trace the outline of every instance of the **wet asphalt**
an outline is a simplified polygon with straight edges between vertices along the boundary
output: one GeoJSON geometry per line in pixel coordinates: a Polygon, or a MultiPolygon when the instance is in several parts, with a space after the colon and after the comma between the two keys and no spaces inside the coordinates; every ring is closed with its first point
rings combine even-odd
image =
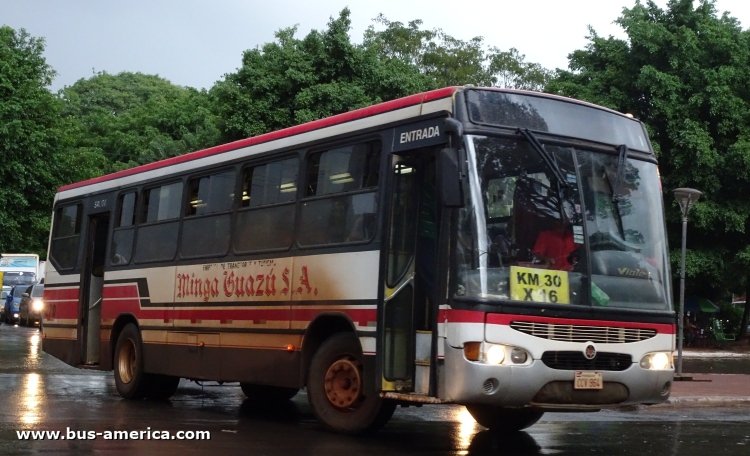
{"type": "MultiPolygon", "coordinates": [[[[583,454],[620,455],[750,455],[750,410],[746,407],[642,407],[593,413],[549,413],[525,432],[499,437],[478,426],[463,408],[458,406],[433,406],[400,408],[386,427],[375,435],[354,437],[333,434],[324,430],[312,415],[304,393],[298,394],[293,400],[272,406],[247,401],[236,385],[198,384],[183,379],[177,394],[169,401],[126,401],[117,395],[111,373],[77,369],[66,365],[41,351],[41,338],[38,329],[1,325],[0,330],[0,455],[68,454],[83,455],[177,454],[182,455],[327,455],[493,455],[532,454],[578,455],[583,454]],[[159,438],[164,431],[172,434],[210,432],[210,440],[164,440],[159,438]],[[19,432],[32,430],[66,433],[66,440],[24,438],[19,432]],[[105,433],[118,430],[136,434],[115,440],[105,438],[105,433]]],[[[746,373],[748,358],[721,360],[685,358],[685,371],[706,369],[712,373],[746,373]]]]}

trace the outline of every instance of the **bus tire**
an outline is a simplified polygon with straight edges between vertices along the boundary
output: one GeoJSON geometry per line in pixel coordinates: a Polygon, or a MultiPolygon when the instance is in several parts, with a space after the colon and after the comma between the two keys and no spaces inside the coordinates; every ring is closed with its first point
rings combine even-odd
{"type": "Polygon", "coordinates": [[[495,432],[506,433],[512,433],[526,428],[536,423],[542,417],[543,412],[534,408],[507,408],[485,405],[467,405],[466,408],[475,420],[481,425],[495,432]]]}
{"type": "Polygon", "coordinates": [[[149,382],[150,378],[144,371],[143,364],[143,359],[142,340],[139,329],[133,324],[129,323],[123,329],[119,335],[115,347],[113,365],[116,388],[121,397],[128,399],[137,399],[145,397],[149,391],[150,386],[149,382]]]}
{"type": "Polygon", "coordinates": [[[298,393],[299,389],[297,388],[280,387],[247,383],[240,383],[241,389],[248,399],[260,402],[281,402],[289,400],[298,393]]]}
{"type": "Polygon", "coordinates": [[[307,384],[308,399],[317,418],[329,429],[346,434],[354,434],[375,430],[383,426],[391,417],[395,409],[396,402],[382,399],[376,391],[366,391],[365,375],[374,375],[363,370],[363,357],[358,340],[353,333],[340,333],[334,335],[325,341],[314,354],[310,366],[307,384]]]}
{"type": "Polygon", "coordinates": [[[152,399],[164,400],[168,399],[176,393],[180,382],[180,377],[170,376],[172,375],[150,374],[148,376],[148,391],[146,392],[146,396],[152,399]]]}

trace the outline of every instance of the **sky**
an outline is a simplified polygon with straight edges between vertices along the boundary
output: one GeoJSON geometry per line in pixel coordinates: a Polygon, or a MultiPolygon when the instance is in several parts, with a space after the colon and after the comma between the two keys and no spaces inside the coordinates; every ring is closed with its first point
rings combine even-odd
{"type": "MultiPolygon", "coordinates": [[[[33,37],[44,37],[46,44],[45,59],[57,74],[50,88],[55,91],[102,71],[112,74],[127,71],[158,75],[178,85],[207,89],[240,66],[243,51],[274,41],[274,33],[280,29],[297,26],[297,37],[302,38],[312,30],[324,31],[331,17],[336,17],[343,8],[350,7],[352,26],[350,35],[353,42],[360,43],[364,32],[381,12],[390,21],[406,23],[415,19],[422,19],[422,29],[441,29],[450,36],[466,41],[477,36],[483,37],[485,45],[507,50],[514,47],[525,56],[525,61],[538,63],[549,69],[567,68],[567,54],[586,45],[589,25],[601,36],[626,37],[614,22],[625,8],[634,6],[634,0],[296,0],[0,0],[0,25],[8,25],[15,29],[25,28],[33,37]]],[[[719,14],[726,11],[741,21],[743,29],[750,28],[750,0],[716,0],[719,14]]],[[[663,8],[668,0],[656,0],[663,8]]]]}

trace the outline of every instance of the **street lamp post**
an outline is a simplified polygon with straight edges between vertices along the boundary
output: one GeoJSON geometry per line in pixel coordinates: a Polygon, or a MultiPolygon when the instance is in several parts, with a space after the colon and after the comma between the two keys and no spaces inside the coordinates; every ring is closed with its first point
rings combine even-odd
{"type": "Polygon", "coordinates": [[[685,267],[686,245],[688,214],[692,206],[701,196],[703,192],[690,188],[677,188],[672,191],[680,207],[682,218],[682,228],[680,274],[679,304],[678,319],[678,353],[675,380],[682,380],[682,355],[683,347],[685,284],[685,267]]]}

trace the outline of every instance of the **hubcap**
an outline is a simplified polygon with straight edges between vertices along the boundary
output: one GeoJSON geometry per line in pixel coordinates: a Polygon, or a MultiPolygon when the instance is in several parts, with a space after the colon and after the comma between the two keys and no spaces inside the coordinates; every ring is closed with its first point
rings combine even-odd
{"type": "Polygon", "coordinates": [[[123,345],[118,355],[118,370],[120,378],[124,384],[133,381],[136,361],[136,354],[134,342],[128,339],[123,345]]]}
{"type": "Polygon", "coordinates": [[[352,408],[357,403],[361,396],[362,386],[359,364],[354,360],[344,358],[336,361],[329,367],[325,375],[324,384],[326,395],[330,403],[336,407],[342,409],[352,408]]]}

